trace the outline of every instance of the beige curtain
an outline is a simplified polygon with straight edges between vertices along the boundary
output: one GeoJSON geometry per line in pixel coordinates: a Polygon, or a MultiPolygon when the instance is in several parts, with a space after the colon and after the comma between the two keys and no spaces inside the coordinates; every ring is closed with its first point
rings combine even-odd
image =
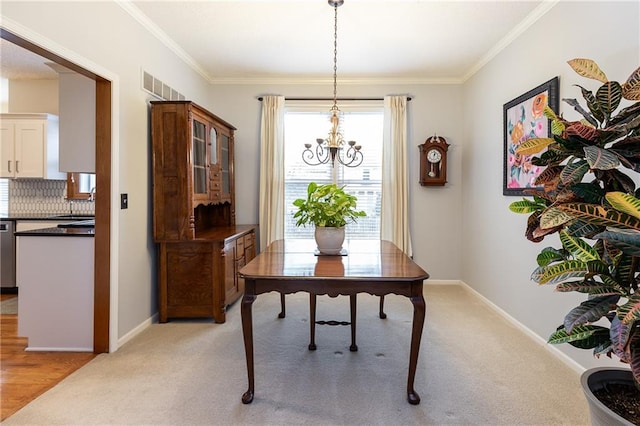
{"type": "Polygon", "coordinates": [[[381,239],[391,241],[408,255],[412,257],[412,250],[409,227],[408,202],[408,171],[406,150],[407,140],[407,116],[406,112],[407,102],[407,96],[384,96],[384,130],[382,171],[381,226],[381,239]]]}
{"type": "Polygon", "coordinates": [[[260,247],[265,248],[273,241],[284,238],[284,106],[285,100],[284,96],[264,96],[262,103],[261,132],[260,177],[259,229],[260,237],[260,247]]]}

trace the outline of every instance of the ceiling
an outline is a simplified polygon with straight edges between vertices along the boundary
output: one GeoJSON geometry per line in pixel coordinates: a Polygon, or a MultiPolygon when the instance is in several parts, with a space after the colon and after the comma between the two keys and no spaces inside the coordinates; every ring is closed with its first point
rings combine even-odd
{"type": "MultiPolygon", "coordinates": [[[[340,82],[400,82],[404,83],[463,82],[519,34],[552,7],[558,1],[490,0],[461,1],[453,0],[346,0],[338,9],[338,78],[340,82]]],[[[271,0],[145,1],[125,0],[118,3],[122,7],[211,83],[306,82],[331,80],[333,71],[334,8],[324,0],[271,0]]],[[[42,64],[45,60],[3,40],[0,46],[0,73],[3,77],[19,79],[56,78],[55,72],[42,64]]]]}

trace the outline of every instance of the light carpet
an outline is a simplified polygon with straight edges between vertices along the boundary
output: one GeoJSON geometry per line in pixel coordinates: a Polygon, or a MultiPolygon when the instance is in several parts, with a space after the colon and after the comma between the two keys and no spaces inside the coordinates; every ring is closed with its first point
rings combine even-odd
{"type": "Polygon", "coordinates": [[[5,300],[1,302],[0,303],[0,314],[18,314],[18,297],[13,297],[13,298],[5,300]]]}
{"type": "MultiPolygon", "coordinates": [[[[151,326],[114,353],[99,356],[2,423],[8,425],[237,425],[241,424],[289,425],[588,425],[588,409],[580,388],[579,375],[506,321],[461,286],[425,286],[427,313],[414,387],[423,400],[417,407],[406,403],[406,388],[412,309],[409,299],[388,295],[385,306],[388,319],[378,319],[378,297],[358,295],[358,352],[349,352],[350,327],[316,326],[317,351],[308,351],[308,294],[287,295],[287,318],[278,320],[279,296],[274,293],[259,296],[253,306],[255,348],[256,388],[254,403],[245,406],[240,400],[248,385],[238,303],[230,308],[225,325],[204,321],[175,321],[151,326]]],[[[349,302],[347,297],[332,298],[318,297],[318,320],[349,321],[349,302]]]]}

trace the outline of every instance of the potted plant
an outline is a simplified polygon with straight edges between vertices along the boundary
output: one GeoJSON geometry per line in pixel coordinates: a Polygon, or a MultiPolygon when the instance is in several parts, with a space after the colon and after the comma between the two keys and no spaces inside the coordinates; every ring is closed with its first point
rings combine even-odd
{"type": "Polygon", "coordinates": [[[547,235],[558,233],[561,247],[545,247],[537,257],[538,266],[532,274],[532,280],[540,284],[552,284],[560,292],[578,292],[586,294],[586,300],[566,314],[563,322],[549,338],[551,344],[568,343],[578,348],[593,350],[595,356],[615,356],[631,367],[622,369],[590,369],[583,375],[582,380],[590,407],[592,424],[640,424],[640,274],[640,191],[636,187],[640,170],[640,101],[620,109],[622,99],[634,101],[640,100],[640,68],[636,69],[624,84],[609,80],[594,61],[586,59],[573,59],[567,63],[582,76],[602,83],[595,93],[578,85],[586,105],[586,109],[575,99],[562,99],[584,118],[580,121],[568,121],[557,115],[547,106],[544,114],[551,119],[552,138],[536,138],[523,141],[516,151],[521,155],[537,155],[532,160],[533,165],[547,166],[534,183],[541,188],[528,189],[525,194],[534,197],[511,203],[510,208],[513,212],[529,214],[525,235],[531,241],[540,243],[547,235]],[[607,393],[619,384],[630,394],[630,403],[625,396],[616,394],[612,399],[623,408],[612,413],[593,394],[607,393]],[[612,385],[608,378],[592,377],[594,373],[600,376],[615,375],[612,385]],[[635,410],[635,418],[628,412],[635,410]],[[627,409],[629,403],[636,408],[627,409]]]}
{"type": "Polygon", "coordinates": [[[357,218],[367,216],[364,211],[357,210],[357,197],[344,191],[344,186],[340,187],[335,184],[327,184],[319,185],[315,182],[310,182],[307,189],[307,198],[296,199],[293,203],[298,209],[294,215],[296,226],[315,225],[315,237],[319,252],[323,254],[340,255],[345,236],[345,225],[349,222],[355,222],[357,218]]]}

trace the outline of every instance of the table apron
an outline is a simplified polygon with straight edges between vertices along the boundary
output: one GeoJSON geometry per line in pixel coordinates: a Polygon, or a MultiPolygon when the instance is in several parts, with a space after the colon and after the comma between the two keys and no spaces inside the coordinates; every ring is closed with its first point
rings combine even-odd
{"type": "Polygon", "coordinates": [[[246,277],[245,282],[245,294],[256,295],[276,291],[286,294],[295,293],[301,291],[321,295],[337,296],[342,295],[354,295],[360,293],[366,293],[378,296],[393,294],[409,297],[422,296],[423,286],[423,280],[407,281],[408,280],[396,281],[392,279],[386,280],[365,280],[323,279],[319,280],[315,279],[277,279],[261,278],[257,279],[246,277]]]}

